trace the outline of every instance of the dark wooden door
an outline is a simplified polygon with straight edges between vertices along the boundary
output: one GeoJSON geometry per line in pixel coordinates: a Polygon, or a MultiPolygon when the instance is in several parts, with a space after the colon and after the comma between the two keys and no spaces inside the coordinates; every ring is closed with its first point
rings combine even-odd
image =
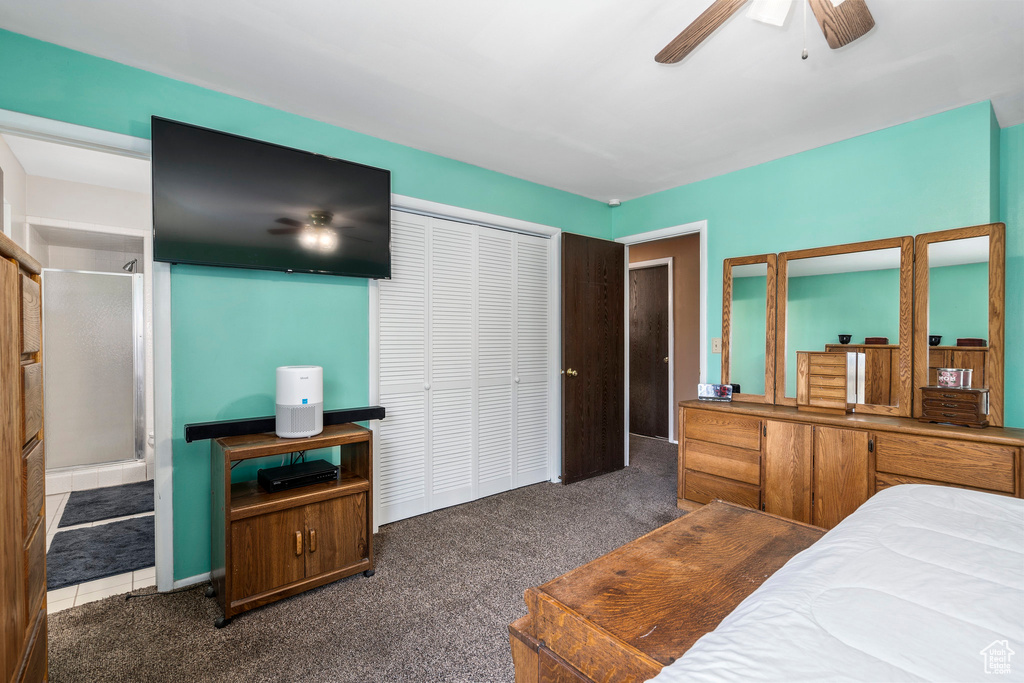
{"type": "Polygon", "coordinates": [[[629,413],[629,432],[646,436],[667,438],[669,434],[668,394],[669,370],[669,341],[668,266],[632,269],[629,275],[629,413]]]}
{"type": "Polygon", "coordinates": [[[562,287],[563,483],[570,483],[619,469],[624,466],[624,262],[625,254],[623,245],[609,241],[562,233],[562,287]]]}

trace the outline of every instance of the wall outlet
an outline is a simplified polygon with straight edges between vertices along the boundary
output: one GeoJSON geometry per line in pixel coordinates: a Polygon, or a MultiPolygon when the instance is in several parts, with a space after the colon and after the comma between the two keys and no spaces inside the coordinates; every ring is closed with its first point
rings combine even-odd
{"type": "Polygon", "coordinates": [[[720,354],[722,351],[722,338],[712,338],[712,353],[720,354]]]}

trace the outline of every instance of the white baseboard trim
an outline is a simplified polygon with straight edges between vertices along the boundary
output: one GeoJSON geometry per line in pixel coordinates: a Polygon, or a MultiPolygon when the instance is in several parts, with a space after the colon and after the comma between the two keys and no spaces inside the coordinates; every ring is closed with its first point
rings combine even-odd
{"type": "Polygon", "coordinates": [[[173,582],[172,589],[178,589],[210,581],[211,577],[211,573],[209,572],[204,573],[178,580],[173,582]]]}

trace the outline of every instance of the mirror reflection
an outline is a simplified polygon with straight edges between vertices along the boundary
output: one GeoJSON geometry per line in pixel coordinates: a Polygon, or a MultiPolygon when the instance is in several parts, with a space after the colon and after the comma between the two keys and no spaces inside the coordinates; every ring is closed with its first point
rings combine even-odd
{"type": "Polygon", "coordinates": [[[928,244],[928,362],[929,368],[928,385],[937,385],[938,368],[961,368],[971,370],[970,388],[986,388],[985,367],[989,318],[989,236],[975,237],[928,244]]]}
{"type": "Polygon", "coordinates": [[[768,265],[763,263],[732,266],[731,320],[730,333],[728,342],[730,351],[729,383],[740,384],[741,393],[763,395],[765,391],[765,350],[768,265]]]}
{"type": "Polygon", "coordinates": [[[901,340],[899,336],[900,294],[900,248],[891,248],[790,260],[787,271],[785,397],[796,397],[797,351],[853,351],[866,353],[865,404],[894,405],[898,402],[899,376],[899,351],[901,340]]]}

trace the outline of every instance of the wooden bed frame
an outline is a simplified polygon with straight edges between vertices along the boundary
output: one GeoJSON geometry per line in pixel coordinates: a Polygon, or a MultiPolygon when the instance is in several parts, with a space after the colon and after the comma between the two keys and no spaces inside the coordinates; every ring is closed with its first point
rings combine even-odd
{"type": "Polygon", "coordinates": [[[792,557],[814,543],[825,533],[823,529],[717,500],[560,577],[525,592],[528,614],[508,626],[516,683],[631,681],[646,681],[684,654],[702,635],[711,631],[743,600],[792,557]]]}

